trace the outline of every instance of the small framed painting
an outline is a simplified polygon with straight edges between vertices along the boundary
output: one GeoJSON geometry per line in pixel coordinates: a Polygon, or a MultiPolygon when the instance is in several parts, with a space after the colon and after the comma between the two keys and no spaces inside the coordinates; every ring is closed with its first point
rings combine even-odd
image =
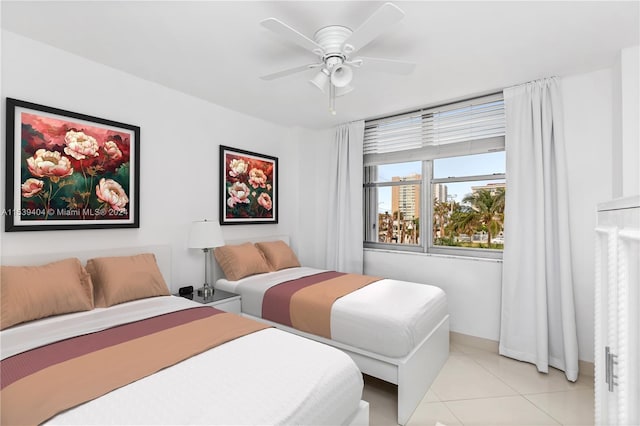
{"type": "Polygon", "coordinates": [[[224,146],[220,146],[221,195],[219,216],[221,225],[242,224],[257,224],[278,223],[278,159],[274,157],[224,146]]]}
{"type": "Polygon", "coordinates": [[[6,231],[74,230],[79,229],[138,228],[140,188],[139,175],[140,153],[140,127],[14,99],[6,98],[6,197],[3,212],[6,231]]]}

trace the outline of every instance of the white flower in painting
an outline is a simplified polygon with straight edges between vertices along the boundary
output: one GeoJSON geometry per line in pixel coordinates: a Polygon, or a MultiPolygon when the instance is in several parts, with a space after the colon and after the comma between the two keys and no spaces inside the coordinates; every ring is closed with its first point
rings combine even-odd
{"type": "Polygon", "coordinates": [[[236,177],[247,172],[248,168],[248,164],[244,161],[243,160],[233,159],[229,164],[230,172],[229,170],[229,175],[233,177],[236,177]]]}
{"type": "Polygon", "coordinates": [[[263,170],[255,168],[250,170],[249,175],[250,176],[249,183],[255,188],[262,187],[260,188],[265,188],[266,186],[267,177],[263,170]]]}
{"type": "Polygon", "coordinates": [[[71,175],[73,171],[70,160],[66,157],[62,156],[58,151],[50,151],[43,149],[38,149],[33,156],[27,159],[27,165],[30,172],[33,176],[40,177],[49,177],[53,182],[57,182],[61,178],[71,175]]]}
{"type": "Polygon", "coordinates": [[[247,185],[243,183],[237,182],[230,186],[228,190],[230,197],[227,201],[227,203],[232,209],[236,203],[242,203],[249,204],[250,202],[249,198],[250,191],[247,185]]]}
{"type": "Polygon", "coordinates": [[[102,178],[96,188],[96,194],[99,199],[109,204],[111,208],[117,211],[126,211],[126,205],[128,204],[129,200],[125,192],[119,183],[111,179],[102,178]]]}
{"type": "Polygon", "coordinates": [[[33,178],[28,178],[21,186],[22,196],[26,198],[30,198],[36,195],[41,192],[44,184],[45,183],[41,180],[33,178]]]}
{"type": "Polygon", "coordinates": [[[66,147],[64,148],[64,152],[69,155],[78,160],[84,159],[88,157],[95,157],[99,155],[98,150],[98,142],[94,137],[87,135],[83,132],[77,132],[69,129],[65,136],[66,147]]]}
{"type": "Polygon", "coordinates": [[[122,153],[115,142],[113,141],[107,141],[104,146],[103,149],[107,157],[112,160],[117,160],[121,158],[122,158],[122,153]]]}

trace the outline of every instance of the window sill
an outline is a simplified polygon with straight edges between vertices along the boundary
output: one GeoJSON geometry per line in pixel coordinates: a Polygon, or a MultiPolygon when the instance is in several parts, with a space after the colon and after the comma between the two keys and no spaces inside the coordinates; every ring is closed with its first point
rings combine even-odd
{"type": "Polygon", "coordinates": [[[418,252],[399,250],[393,250],[382,248],[364,248],[364,251],[376,252],[383,253],[381,252],[390,253],[404,255],[410,255],[431,257],[440,258],[448,258],[461,260],[476,261],[488,262],[495,263],[501,263],[504,261],[499,258],[492,258],[472,256],[467,256],[451,254],[431,253],[418,252]]]}

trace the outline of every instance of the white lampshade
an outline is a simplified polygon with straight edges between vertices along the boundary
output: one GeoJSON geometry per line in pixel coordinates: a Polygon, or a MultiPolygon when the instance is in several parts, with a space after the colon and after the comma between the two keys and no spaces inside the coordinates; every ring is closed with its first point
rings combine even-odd
{"type": "Polygon", "coordinates": [[[329,72],[324,68],[323,67],[316,75],[313,79],[309,80],[309,84],[310,83],[316,87],[323,93],[325,93],[329,80],[329,72]]]}
{"type": "Polygon", "coordinates": [[[332,69],[331,74],[331,83],[338,88],[344,87],[348,85],[352,81],[353,75],[353,71],[349,66],[341,64],[342,65],[337,65],[332,69]]]}
{"type": "Polygon", "coordinates": [[[222,234],[220,225],[214,221],[203,220],[205,221],[196,221],[191,224],[188,246],[190,248],[208,249],[223,246],[225,243],[222,234]]]}

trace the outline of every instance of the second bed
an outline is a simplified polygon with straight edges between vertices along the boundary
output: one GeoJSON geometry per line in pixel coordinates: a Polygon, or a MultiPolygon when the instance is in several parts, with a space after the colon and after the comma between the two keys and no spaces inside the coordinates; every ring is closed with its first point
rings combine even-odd
{"type": "MultiPolygon", "coordinates": [[[[242,314],[263,321],[285,330],[337,347],[350,355],[364,373],[398,385],[398,423],[405,424],[426,393],[448,356],[449,336],[449,319],[446,296],[439,287],[390,279],[372,278],[369,283],[337,299],[330,308],[330,335],[324,336],[300,330],[298,324],[287,321],[289,314],[286,304],[273,304],[272,295],[280,287],[299,288],[325,279],[329,280],[345,275],[318,269],[291,265],[298,261],[272,261],[268,271],[248,275],[238,279],[233,279],[246,274],[246,270],[237,275],[228,262],[235,256],[223,257],[216,253],[219,263],[224,264],[223,269],[232,279],[218,279],[215,283],[216,288],[242,295],[242,314]]],[[[254,260],[252,247],[246,245],[229,246],[243,255],[232,262],[241,261],[244,268],[254,260]]],[[[258,243],[264,250],[265,244],[274,244],[282,253],[283,241],[275,242],[258,243]]]]}

